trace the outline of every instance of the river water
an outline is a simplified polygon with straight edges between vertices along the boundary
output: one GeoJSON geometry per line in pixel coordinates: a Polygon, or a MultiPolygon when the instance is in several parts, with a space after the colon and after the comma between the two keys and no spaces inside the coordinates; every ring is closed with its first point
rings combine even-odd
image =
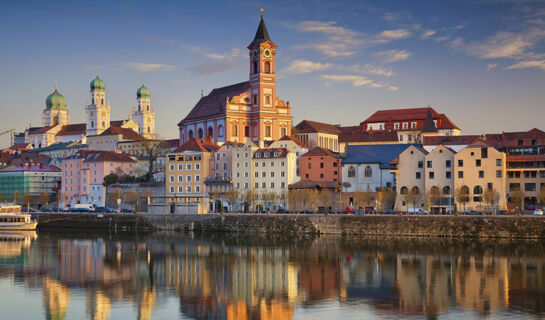
{"type": "Polygon", "coordinates": [[[72,233],[50,230],[37,233],[0,233],[0,319],[344,319],[482,319],[541,319],[545,317],[545,242],[463,241],[371,238],[352,240],[330,237],[315,239],[290,239],[211,234],[154,233],[150,234],[72,233]]]}

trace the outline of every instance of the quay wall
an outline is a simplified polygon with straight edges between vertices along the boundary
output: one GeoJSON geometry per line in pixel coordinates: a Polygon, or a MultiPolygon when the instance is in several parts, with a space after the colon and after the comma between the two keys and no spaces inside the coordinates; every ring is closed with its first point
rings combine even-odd
{"type": "Polygon", "coordinates": [[[134,214],[56,213],[37,213],[32,216],[39,221],[38,228],[77,228],[81,229],[138,230],[156,231],[157,230],[244,233],[250,235],[254,234],[262,236],[316,236],[328,234],[352,238],[363,236],[408,237],[484,238],[529,239],[545,239],[545,217],[523,216],[406,216],[368,215],[364,216],[332,215],[313,215],[273,214],[269,215],[227,214],[203,214],[199,215],[165,214],[134,214]]]}

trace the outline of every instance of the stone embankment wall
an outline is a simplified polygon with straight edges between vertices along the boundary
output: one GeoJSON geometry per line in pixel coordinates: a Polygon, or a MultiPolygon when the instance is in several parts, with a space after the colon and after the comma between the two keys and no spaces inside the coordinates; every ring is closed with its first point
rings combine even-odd
{"type": "Polygon", "coordinates": [[[485,238],[503,238],[512,239],[545,238],[545,217],[523,217],[499,216],[495,217],[471,216],[382,216],[308,215],[279,215],[209,214],[205,215],[141,214],[104,214],[40,213],[33,216],[39,220],[38,228],[66,228],[132,230],[159,230],[221,232],[233,232],[264,235],[298,236],[309,235],[313,236],[327,234],[340,235],[351,238],[360,236],[415,237],[485,238]]]}

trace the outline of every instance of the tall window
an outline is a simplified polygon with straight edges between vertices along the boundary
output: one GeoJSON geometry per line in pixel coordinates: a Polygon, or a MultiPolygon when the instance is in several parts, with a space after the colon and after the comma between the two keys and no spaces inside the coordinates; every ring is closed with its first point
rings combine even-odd
{"type": "Polygon", "coordinates": [[[250,126],[245,126],[244,129],[244,135],[245,137],[249,137],[250,135],[250,126]]]}
{"type": "Polygon", "coordinates": [[[364,176],[367,177],[372,177],[372,170],[370,166],[366,166],[364,173],[364,176]]]}
{"type": "Polygon", "coordinates": [[[267,137],[271,137],[271,127],[269,124],[267,127],[266,125],[265,136],[267,137]]]}
{"type": "Polygon", "coordinates": [[[281,128],[281,136],[283,137],[287,135],[287,129],[285,128],[281,128]]]}
{"type": "Polygon", "coordinates": [[[348,171],[348,177],[355,177],[355,171],[354,167],[350,167],[348,171]]]}
{"type": "Polygon", "coordinates": [[[253,74],[259,73],[258,72],[258,64],[255,60],[253,63],[253,74]]]}
{"type": "Polygon", "coordinates": [[[238,126],[236,125],[232,125],[232,136],[238,136],[238,126]]]}
{"type": "Polygon", "coordinates": [[[208,137],[213,137],[213,129],[214,128],[210,127],[208,129],[208,137]]]}
{"type": "Polygon", "coordinates": [[[189,139],[192,139],[194,137],[193,130],[189,130],[188,136],[189,134],[189,139]]]}
{"type": "Polygon", "coordinates": [[[258,102],[257,101],[257,95],[253,95],[252,98],[253,102],[252,102],[255,106],[258,102]]]}
{"type": "Polygon", "coordinates": [[[271,69],[270,62],[266,61],[268,62],[265,62],[265,73],[270,74],[271,72],[270,67],[271,69]]]}
{"type": "Polygon", "coordinates": [[[203,138],[203,132],[202,128],[199,128],[198,131],[198,136],[199,138],[203,138]]]}
{"type": "Polygon", "coordinates": [[[271,96],[267,95],[266,97],[265,95],[265,104],[270,105],[271,103],[271,96]]]}
{"type": "Polygon", "coordinates": [[[218,127],[218,137],[223,137],[223,127],[224,126],[220,125],[218,127]]]}

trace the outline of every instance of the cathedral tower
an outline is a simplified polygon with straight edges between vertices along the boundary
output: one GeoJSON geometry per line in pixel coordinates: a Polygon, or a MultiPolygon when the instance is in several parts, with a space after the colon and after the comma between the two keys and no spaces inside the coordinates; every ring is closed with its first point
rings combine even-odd
{"type": "Polygon", "coordinates": [[[62,126],[70,124],[70,115],[66,107],[66,101],[64,96],[60,93],[58,91],[57,83],[55,83],[55,91],[46,98],[46,107],[43,111],[42,116],[42,126],[54,126],[58,124],[62,126]]]}
{"type": "Polygon", "coordinates": [[[137,123],[139,127],[139,133],[143,136],[148,139],[155,139],[155,110],[151,107],[150,98],[150,92],[148,88],[143,85],[137,90],[137,110],[132,112],[131,119],[137,123]]]}
{"type": "Polygon", "coordinates": [[[90,84],[91,103],[86,106],[86,135],[98,135],[110,127],[110,107],[109,102],[106,102],[105,97],[105,83],[97,76],[90,84]]]}

